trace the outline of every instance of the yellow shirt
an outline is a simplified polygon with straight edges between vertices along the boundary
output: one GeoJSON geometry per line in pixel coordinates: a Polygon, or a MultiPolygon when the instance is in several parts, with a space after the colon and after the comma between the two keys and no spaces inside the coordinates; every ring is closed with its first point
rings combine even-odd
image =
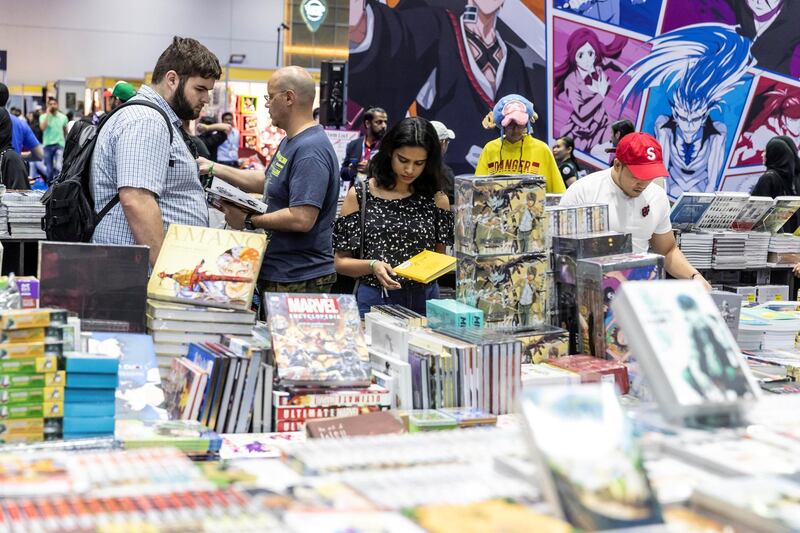
{"type": "Polygon", "coordinates": [[[491,141],[485,145],[479,159],[475,174],[480,175],[513,174],[540,174],[546,179],[546,193],[564,193],[566,189],[563,179],[550,149],[545,143],[526,134],[518,143],[511,143],[500,138],[491,141]]]}

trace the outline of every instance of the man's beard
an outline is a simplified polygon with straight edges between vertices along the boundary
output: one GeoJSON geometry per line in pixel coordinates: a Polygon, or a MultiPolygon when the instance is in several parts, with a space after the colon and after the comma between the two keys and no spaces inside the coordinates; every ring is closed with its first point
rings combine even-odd
{"type": "Polygon", "coordinates": [[[169,104],[180,120],[195,120],[200,114],[195,112],[185,95],[186,78],[182,77],[179,82],[179,84],[169,104]]]}
{"type": "Polygon", "coordinates": [[[386,130],[384,129],[377,130],[379,131],[374,130],[372,131],[372,135],[375,140],[381,140],[385,134],[386,130]]]}

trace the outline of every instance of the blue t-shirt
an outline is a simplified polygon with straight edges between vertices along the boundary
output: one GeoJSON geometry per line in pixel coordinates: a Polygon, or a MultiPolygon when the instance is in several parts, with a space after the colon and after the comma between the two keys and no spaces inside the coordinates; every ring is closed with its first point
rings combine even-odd
{"type": "Polygon", "coordinates": [[[40,143],[27,122],[22,118],[11,115],[12,123],[12,147],[16,152],[21,153],[24,151],[29,151],[40,145],[40,143]]]}
{"type": "Polygon", "coordinates": [[[321,209],[313,229],[306,233],[272,231],[260,277],[268,281],[284,283],[300,282],[331,274],[335,271],[333,262],[332,233],[336,212],[339,190],[338,161],[332,145],[321,126],[316,125],[301,132],[291,139],[283,139],[266,172],[268,213],[291,207],[309,205],[321,209]]]}

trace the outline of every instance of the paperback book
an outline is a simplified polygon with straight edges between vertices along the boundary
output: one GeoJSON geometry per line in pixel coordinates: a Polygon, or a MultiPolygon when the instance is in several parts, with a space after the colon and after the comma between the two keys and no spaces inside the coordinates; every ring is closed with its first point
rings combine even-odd
{"type": "Polygon", "coordinates": [[[800,197],[794,196],[782,196],[776,198],[774,206],[754,228],[755,231],[765,231],[774,234],[779,232],[787,221],[800,209],[800,197]]]}
{"type": "Polygon", "coordinates": [[[734,220],[731,225],[731,229],[737,231],[752,231],[758,223],[761,220],[766,216],[775,204],[775,200],[769,197],[751,196],[747,203],[734,220]]]}
{"type": "Polygon", "coordinates": [[[676,420],[707,414],[737,414],[744,403],[753,401],[760,396],[760,391],[733,337],[712,299],[697,282],[672,280],[641,283],[625,283],[611,306],[625,331],[638,360],[652,387],[654,395],[666,417],[676,420]]]}
{"type": "Polygon", "coordinates": [[[713,230],[728,230],[737,216],[747,204],[749,197],[748,193],[740,192],[717,192],[711,205],[705,212],[697,224],[700,229],[713,230]]]}
{"type": "Polygon", "coordinates": [[[651,487],[643,465],[644,459],[631,425],[620,405],[613,386],[605,384],[576,386],[557,385],[525,389],[520,398],[520,412],[537,462],[545,496],[557,515],[581,530],[592,531],[608,530],[663,523],[660,506],[651,487]]]}
{"type": "Polygon", "coordinates": [[[267,205],[261,201],[217,177],[213,177],[206,187],[208,203],[219,210],[221,207],[221,202],[228,202],[251,213],[258,214],[266,213],[267,209],[267,205]]]}
{"type": "Polygon", "coordinates": [[[168,230],[147,287],[147,296],[153,299],[207,306],[246,310],[250,308],[256,282],[266,247],[266,236],[258,233],[242,232],[172,224],[168,230]]]}

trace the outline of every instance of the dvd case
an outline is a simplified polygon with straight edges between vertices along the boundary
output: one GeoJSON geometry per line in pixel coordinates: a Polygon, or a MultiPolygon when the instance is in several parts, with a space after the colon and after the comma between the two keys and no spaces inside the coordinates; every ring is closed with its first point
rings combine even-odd
{"type": "Polygon", "coordinates": [[[539,175],[517,175],[513,176],[456,176],[455,181],[455,201],[456,207],[455,230],[455,251],[471,255],[486,255],[543,252],[545,247],[546,222],[544,213],[545,201],[545,180],[539,175]]]}
{"type": "Polygon", "coordinates": [[[580,347],[582,353],[623,362],[628,360],[627,342],[616,321],[610,305],[616,293],[624,282],[635,280],[653,280],[663,278],[663,256],[646,253],[630,253],[578,260],[578,299],[579,323],[581,332],[580,347]]]}

